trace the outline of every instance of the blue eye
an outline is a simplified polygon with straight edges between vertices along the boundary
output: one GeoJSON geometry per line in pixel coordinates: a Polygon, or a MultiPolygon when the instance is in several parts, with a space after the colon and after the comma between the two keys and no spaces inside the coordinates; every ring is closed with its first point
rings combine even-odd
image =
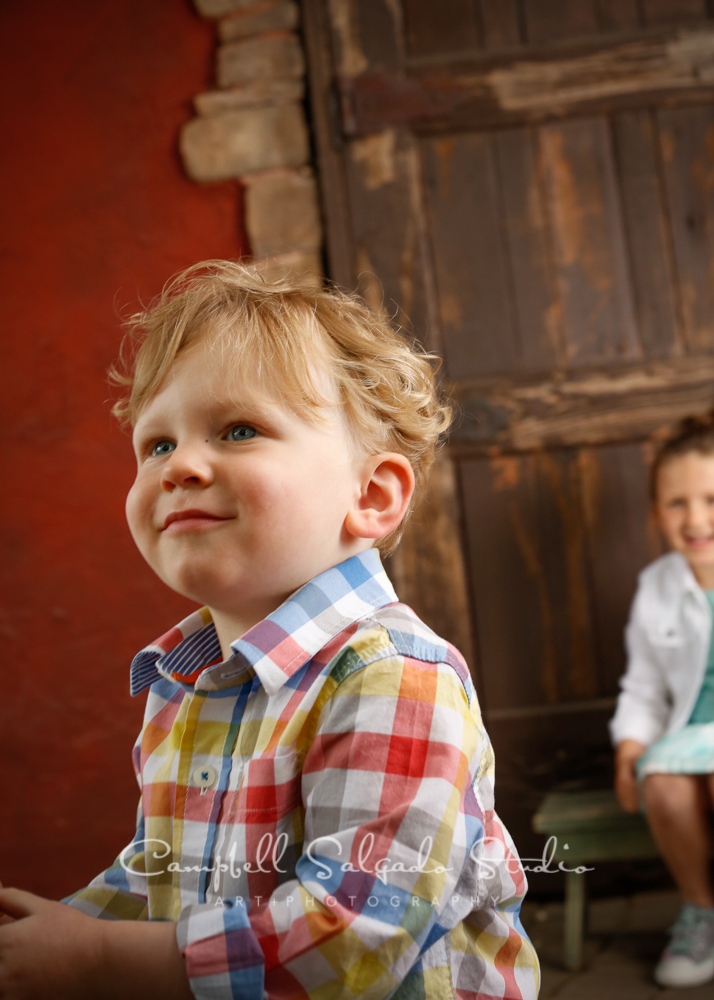
{"type": "Polygon", "coordinates": [[[257,431],[253,428],[247,425],[236,425],[230,430],[226,436],[226,439],[230,441],[241,441],[251,439],[257,435],[257,431]]]}
{"type": "Polygon", "coordinates": [[[155,443],[151,451],[152,457],[161,457],[169,454],[175,450],[176,444],[169,440],[161,440],[155,443]]]}

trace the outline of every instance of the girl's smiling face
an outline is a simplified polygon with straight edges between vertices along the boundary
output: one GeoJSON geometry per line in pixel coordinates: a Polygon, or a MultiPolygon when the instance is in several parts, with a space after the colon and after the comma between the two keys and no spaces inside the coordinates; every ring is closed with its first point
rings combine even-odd
{"type": "Polygon", "coordinates": [[[671,548],[681,553],[687,560],[701,586],[707,589],[714,588],[714,456],[692,451],[666,459],[657,473],[655,511],[659,526],[671,548]]]}

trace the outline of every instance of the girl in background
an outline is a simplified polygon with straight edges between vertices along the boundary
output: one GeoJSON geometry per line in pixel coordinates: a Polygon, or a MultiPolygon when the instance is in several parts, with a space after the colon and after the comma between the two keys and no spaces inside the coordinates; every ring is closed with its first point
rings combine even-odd
{"type": "Polygon", "coordinates": [[[616,747],[616,792],[624,810],[635,813],[643,802],[651,832],[681,893],[683,905],[668,944],[654,972],[659,985],[674,987],[701,985],[714,978],[714,897],[710,866],[710,816],[714,800],[714,648],[712,622],[714,615],[714,411],[704,418],[688,417],[659,449],[652,470],[652,497],[656,519],[672,551],[647,566],[641,574],[626,633],[628,663],[610,732],[616,747]]]}

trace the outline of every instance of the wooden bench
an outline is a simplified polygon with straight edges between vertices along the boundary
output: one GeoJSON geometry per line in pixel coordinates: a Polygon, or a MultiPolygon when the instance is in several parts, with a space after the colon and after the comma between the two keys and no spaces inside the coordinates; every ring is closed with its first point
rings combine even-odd
{"type": "Polygon", "coordinates": [[[586,913],[586,874],[568,870],[602,861],[617,861],[658,857],[659,853],[650,833],[644,816],[627,814],[619,806],[614,791],[605,790],[577,793],[554,793],[545,797],[533,819],[533,827],[536,832],[555,838],[552,855],[553,863],[562,862],[566,873],[564,944],[564,961],[567,969],[576,970],[581,967],[586,913]]]}

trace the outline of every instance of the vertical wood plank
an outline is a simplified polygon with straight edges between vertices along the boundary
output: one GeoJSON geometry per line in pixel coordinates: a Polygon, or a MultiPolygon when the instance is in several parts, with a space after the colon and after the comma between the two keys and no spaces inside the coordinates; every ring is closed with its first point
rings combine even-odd
{"type": "Polygon", "coordinates": [[[336,146],[330,115],[331,88],[334,71],[331,49],[330,26],[322,0],[302,0],[301,15],[308,62],[310,104],[319,176],[319,188],[326,232],[327,256],[327,274],[332,281],[346,288],[353,288],[356,280],[354,272],[354,250],[343,151],[336,146]]]}
{"type": "Polygon", "coordinates": [[[709,106],[659,111],[660,139],[676,265],[680,290],[685,338],[688,352],[711,352],[714,347],[714,108],[709,106]]]}
{"type": "Polygon", "coordinates": [[[529,43],[543,43],[568,38],[596,34],[600,32],[594,0],[524,0],[525,19],[527,31],[527,39],[529,43]]]}
{"type": "Polygon", "coordinates": [[[635,29],[641,25],[638,0],[597,0],[596,8],[597,18],[600,26],[604,31],[635,29]]]}
{"type": "Polygon", "coordinates": [[[556,702],[559,696],[552,606],[544,577],[534,506],[528,500],[536,495],[536,471],[533,457],[501,458],[490,464],[484,461],[463,462],[460,467],[465,525],[476,616],[475,628],[479,663],[479,699],[486,710],[522,705],[537,705],[556,702]],[[531,669],[523,669],[526,661],[531,669]]]}
{"type": "Polygon", "coordinates": [[[645,24],[649,27],[672,25],[707,19],[706,0],[641,0],[645,24]]]}
{"type": "Polygon", "coordinates": [[[391,3],[387,0],[352,0],[354,14],[358,27],[361,50],[366,58],[371,71],[390,73],[398,72],[403,62],[403,46],[401,16],[401,10],[398,4],[391,3]]]}
{"type": "Polygon", "coordinates": [[[564,452],[463,462],[461,469],[465,523],[477,620],[476,625],[481,683],[488,710],[588,699],[598,693],[590,615],[590,604],[585,555],[586,538],[580,496],[579,473],[573,452],[564,452]]]}
{"type": "Polygon", "coordinates": [[[399,546],[389,561],[387,569],[400,600],[412,607],[427,624],[461,651],[476,678],[477,668],[474,657],[466,565],[459,529],[461,520],[454,464],[445,451],[440,451],[432,469],[425,497],[409,521],[399,546]]]}
{"type": "Polygon", "coordinates": [[[593,611],[602,695],[615,695],[625,666],[624,631],[639,572],[664,550],[651,514],[648,488],[649,448],[640,444],[627,444],[581,450],[578,459],[583,487],[584,516],[587,527],[589,561],[593,591],[593,611]]]}
{"type": "Polygon", "coordinates": [[[604,118],[575,120],[545,126],[540,129],[540,146],[549,201],[549,207],[563,308],[565,332],[571,364],[578,365],[640,356],[621,213],[608,126],[604,118]]]}
{"type": "Polygon", "coordinates": [[[586,700],[599,694],[591,622],[591,598],[587,576],[585,523],[582,514],[581,487],[576,453],[569,449],[538,453],[535,457],[538,480],[538,530],[543,553],[543,563],[553,608],[558,656],[558,681],[562,700],[586,700]]]}
{"type": "Polygon", "coordinates": [[[448,0],[436,4],[431,0],[403,0],[406,43],[409,56],[420,56],[451,53],[479,47],[481,43],[472,0],[448,0]]]}
{"type": "Polygon", "coordinates": [[[674,280],[668,254],[666,223],[657,166],[656,141],[650,112],[637,112],[617,115],[613,123],[616,158],[629,248],[634,297],[639,333],[645,357],[664,358],[680,352],[680,340],[674,294],[674,280]]]}
{"type": "Polygon", "coordinates": [[[490,50],[517,46],[524,41],[520,35],[518,13],[516,0],[480,0],[480,12],[485,48],[490,50]]]}
{"type": "Polygon", "coordinates": [[[360,281],[361,291],[374,307],[386,309],[395,322],[414,335],[431,349],[439,349],[441,345],[434,318],[435,310],[432,299],[433,280],[427,258],[418,179],[418,156],[413,138],[407,133],[390,130],[353,141],[348,148],[347,169],[348,187],[356,256],[355,269],[360,281]]]}
{"type": "Polygon", "coordinates": [[[496,148],[502,191],[507,240],[512,272],[513,301],[518,325],[521,367],[525,370],[546,370],[566,362],[562,325],[562,309],[556,285],[542,185],[539,175],[533,134],[530,129],[500,131],[496,136],[496,148]]]}
{"type": "Polygon", "coordinates": [[[441,318],[448,371],[458,377],[510,370],[517,364],[518,346],[511,305],[509,265],[500,212],[501,200],[492,139],[489,135],[474,134],[439,140],[426,140],[423,144],[424,172],[441,318]]]}

